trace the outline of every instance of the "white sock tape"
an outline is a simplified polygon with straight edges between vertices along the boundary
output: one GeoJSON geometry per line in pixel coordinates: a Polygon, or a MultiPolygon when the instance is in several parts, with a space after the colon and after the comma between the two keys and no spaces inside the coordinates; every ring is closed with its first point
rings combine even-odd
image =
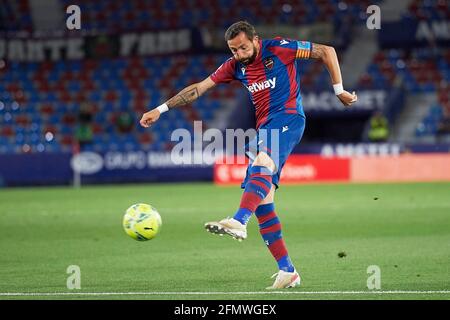
{"type": "Polygon", "coordinates": [[[342,83],[337,83],[339,84],[334,84],[333,87],[335,94],[335,95],[339,95],[344,92],[343,86],[342,83]]]}

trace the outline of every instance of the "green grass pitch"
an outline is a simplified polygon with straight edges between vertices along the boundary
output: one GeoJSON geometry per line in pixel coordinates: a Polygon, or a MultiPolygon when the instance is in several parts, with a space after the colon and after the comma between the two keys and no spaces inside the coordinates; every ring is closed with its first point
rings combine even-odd
{"type": "Polygon", "coordinates": [[[265,293],[265,288],[272,283],[270,276],[277,271],[276,265],[259,234],[256,220],[253,216],[248,227],[248,239],[240,243],[230,238],[209,234],[202,228],[205,222],[233,215],[239,203],[241,191],[238,187],[223,187],[201,184],[170,184],[91,186],[75,189],[68,187],[0,189],[0,299],[367,299],[450,299],[450,183],[388,184],[343,184],[282,186],[276,194],[276,210],[283,226],[283,234],[291,257],[302,276],[302,286],[278,293],[265,293]],[[153,240],[140,243],[128,237],[122,229],[122,217],[127,207],[138,202],[150,203],[157,208],[163,219],[162,232],[153,240]],[[381,290],[374,292],[367,289],[367,267],[377,265],[381,271],[381,290]],[[78,265],[81,271],[81,289],[69,290],[66,286],[69,265],[78,265]],[[5,295],[5,293],[33,293],[37,295],[5,295]],[[39,295],[44,293],[63,293],[59,295],[39,295]],[[91,296],[84,293],[100,293],[91,296]]]}

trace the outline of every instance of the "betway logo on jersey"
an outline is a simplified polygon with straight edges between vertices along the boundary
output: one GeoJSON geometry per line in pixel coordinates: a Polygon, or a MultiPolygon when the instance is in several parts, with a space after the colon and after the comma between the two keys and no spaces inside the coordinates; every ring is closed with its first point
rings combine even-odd
{"type": "Polygon", "coordinates": [[[254,93],[268,88],[272,89],[275,88],[276,82],[276,77],[274,77],[265,81],[260,82],[251,84],[251,85],[245,87],[252,93],[254,93]]]}

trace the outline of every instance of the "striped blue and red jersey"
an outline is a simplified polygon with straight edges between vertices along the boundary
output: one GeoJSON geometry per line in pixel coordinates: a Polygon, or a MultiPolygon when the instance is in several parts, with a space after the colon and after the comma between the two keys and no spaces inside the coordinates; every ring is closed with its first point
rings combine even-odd
{"type": "Polygon", "coordinates": [[[216,83],[228,83],[234,80],[238,80],[245,86],[249,93],[255,108],[256,114],[256,128],[258,128],[272,118],[279,115],[286,114],[299,114],[304,115],[300,90],[300,75],[296,61],[298,59],[306,59],[310,58],[312,47],[311,41],[301,41],[279,38],[265,39],[259,41],[260,49],[254,62],[246,66],[232,57],[226,61],[211,75],[211,79],[216,83]]]}

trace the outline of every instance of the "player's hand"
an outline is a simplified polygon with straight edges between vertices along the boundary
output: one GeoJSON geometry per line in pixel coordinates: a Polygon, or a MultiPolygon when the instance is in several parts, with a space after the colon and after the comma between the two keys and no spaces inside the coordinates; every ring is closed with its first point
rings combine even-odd
{"type": "Polygon", "coordinates": [[[160,111],[156,109],[154,109],[145,113],[144,113],[140,121],[141,126],[148,128],[160,118],[160,111]]]}
{"type": "Polygon", "coordinates": [[[350,93],[344,90],[341,94],[337,96],[342,103],[345,105],[343,106],[350,106],[355,102],[357,101],[357,96],[354,90],[352,93],[350,93]]]}

